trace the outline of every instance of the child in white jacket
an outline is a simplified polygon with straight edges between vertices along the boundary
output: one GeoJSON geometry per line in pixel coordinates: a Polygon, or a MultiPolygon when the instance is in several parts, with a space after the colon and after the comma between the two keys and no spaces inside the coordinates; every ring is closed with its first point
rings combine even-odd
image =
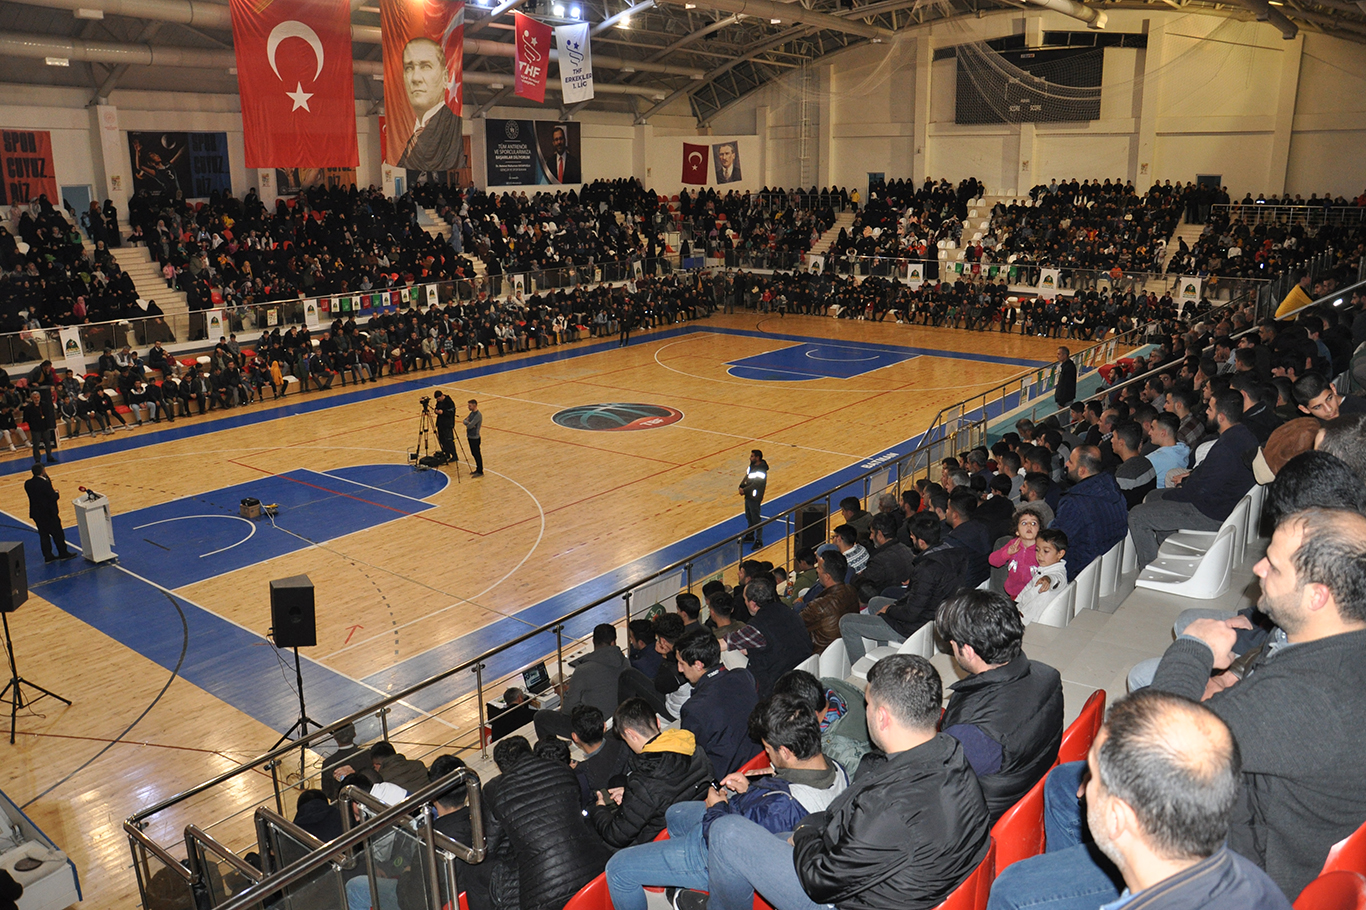
{"type": "Polygon", "coordinates": [[[1067,573],[1065,557],[1069,542],[1065,533],[1056,529],[1048,529],[1038,534],[1035,550],[1037,565],[1032,568],[1032,578],[1017,598],[1017,604],[1026,625],[1038,619],[1067,583],[1067,573]]]}

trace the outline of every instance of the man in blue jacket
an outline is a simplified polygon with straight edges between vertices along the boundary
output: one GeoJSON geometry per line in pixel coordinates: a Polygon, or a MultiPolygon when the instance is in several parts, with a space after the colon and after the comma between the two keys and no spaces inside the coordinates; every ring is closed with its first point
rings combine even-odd
{"type": "Polygon", "coordinates": [[[674,646],[678,669],[692,687],[692,693],[680,710],[680,727],[694,734],[698,744],[707,754],[716,773],[722,777],[736,770],[756,755],[758,748],[748,735],[747,725],[749,716],[757,701],[754,677],[745,668],[731,670],[722,665],[720,643],[711,630],[703,628],[686,633],[674,646]]]}
{"type": "Polygon", "coordinates": [[[1052,527],[1067,534],[1069,545],[1066,562],[1069,581],[1073,579],[1092,561],[1102,555],[1124,538],[1129,529],[1127,504],[1113,476],[1102,471],[1102,457],[1097,446],[1083,445],[1073,449],[1067,464],[1067,473],[1074,486],[1060,499],[1052,527]]]}
{"type": "Polygon", "coordinates": [[[747,819],[774,833],[790,832],[808,814],[824,809],[848,786],[848,778],[839,764],[822,756],[820,726],[809,704],[797,696],[784,694],[761,702],[749,716],[749,735],[763,743],[775,773],[753,779],[734,772],[721,780],[722,790],[710,789],[705,801],[678,802],[666,811],[669,839],[627,848],[616,854],[608,863],[606,877],[615,910],[646,910],[645,885],[695,889],[679,894],[678,905],[702,904],[708,884],[708,838],[714,822],[733,815],[747,819]]]}
{"type": "MultiPolygon", "coordinates": [[[[1231,389],[1213,394],[1208,406],[1208,417],[1217,427],[1219,436],[1201,463],[1174,486],[1152,492],[1129,515],[1129,529],[1133,536],[1139,567],[1145,566],[1156,558],[1161,541],[1178,529],[1216,531],[1255,482],[1248,456],[1259,447],[1254,433],[1240,422],[1243,414],[1242,394],[1231,389]]],[[[1069,551],[1068,560],[1070,573],[1072,555],[1069,551]]]]}

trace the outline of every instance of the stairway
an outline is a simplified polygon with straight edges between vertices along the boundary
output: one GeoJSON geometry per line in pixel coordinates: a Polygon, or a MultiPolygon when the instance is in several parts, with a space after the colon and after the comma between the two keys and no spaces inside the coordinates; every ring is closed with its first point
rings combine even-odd
{"type": "Polygon", "coordinates": [[[831,228],[822,234],[809,251],[809,255],[814,256],[825,255],[838,237],[841,229],[850,229],[856,217],[852,211],[844,211],[837,214],[834,223],[831,228]]]}
{"type": "Polygon", "coordinates": [[[1168,265],[1175,255],[1179,247],[1179,240],[1184,239],[1188,247],[1193,247],[1203,232],[1205,226],[1201,224],[1191,224],[1183,220],[1178,225],[1167,245],[1162,263],[1162,270],[1164,274],[1168,265]]]}
{"type": "Polygon", "coordinates": [[[451,232],[451,226],[439,216],[435,208],[424,207],[419,209],[418,222],[430,236],[444,236],[448,239],[451,232]]]}
{"type": "Polygon", "coordinates": [[[157,262],[151,258],[149,251],[145,246],[125,246],[110,250],[119,265],[132,279],[139,299],[155,300],[165,316],[168,326],[187,325],[189,311],[186,295],[182,292],[168,287],[157,262]]]}

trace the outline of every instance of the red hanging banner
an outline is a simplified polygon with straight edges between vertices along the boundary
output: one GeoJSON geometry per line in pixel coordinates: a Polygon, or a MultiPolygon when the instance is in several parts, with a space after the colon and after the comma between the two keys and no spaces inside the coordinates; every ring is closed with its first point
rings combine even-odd
{"type": "Polygon", "coordinates": [[[550,27],[517,11],[515,17],[516,50],[515,65],[515,94],[538,103],[544,103],[552,31],[550,27]]]}
{"type": "Polygon", "coordinates": [[[454,170],[462,165],[462,103],[464,11],[463,0],[380,0],[386,113],[383,128],[384,161],[408,169],[433,172],[454,170]]]}
{"type": "Polygon", "coordinates": [[[682,183],[687,184],[705,185],[707,181],[707,166],[709,158],[709,146],[684,143],[683,148],[683,160],[682,183]]]}
{"type": "Polygon", "coordinates": [[[359,165],[349,6],[348,0],[230,0],[244,132],[245,163],[248,168],[355,167],[359,165]]]}

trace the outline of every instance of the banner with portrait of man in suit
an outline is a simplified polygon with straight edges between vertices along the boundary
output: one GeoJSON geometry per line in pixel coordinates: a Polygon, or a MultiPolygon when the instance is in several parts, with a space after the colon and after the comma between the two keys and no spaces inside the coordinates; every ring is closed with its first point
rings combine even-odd
{"type": "Polygon", "coordinates": [[[444,0],[380,0],[385,96],[385,162],[409,170],[409,182],[417,182],[419,173],[452,171],[462,166],[463,147],[461,124],[464,26],[464,3],[444,0]]]}

